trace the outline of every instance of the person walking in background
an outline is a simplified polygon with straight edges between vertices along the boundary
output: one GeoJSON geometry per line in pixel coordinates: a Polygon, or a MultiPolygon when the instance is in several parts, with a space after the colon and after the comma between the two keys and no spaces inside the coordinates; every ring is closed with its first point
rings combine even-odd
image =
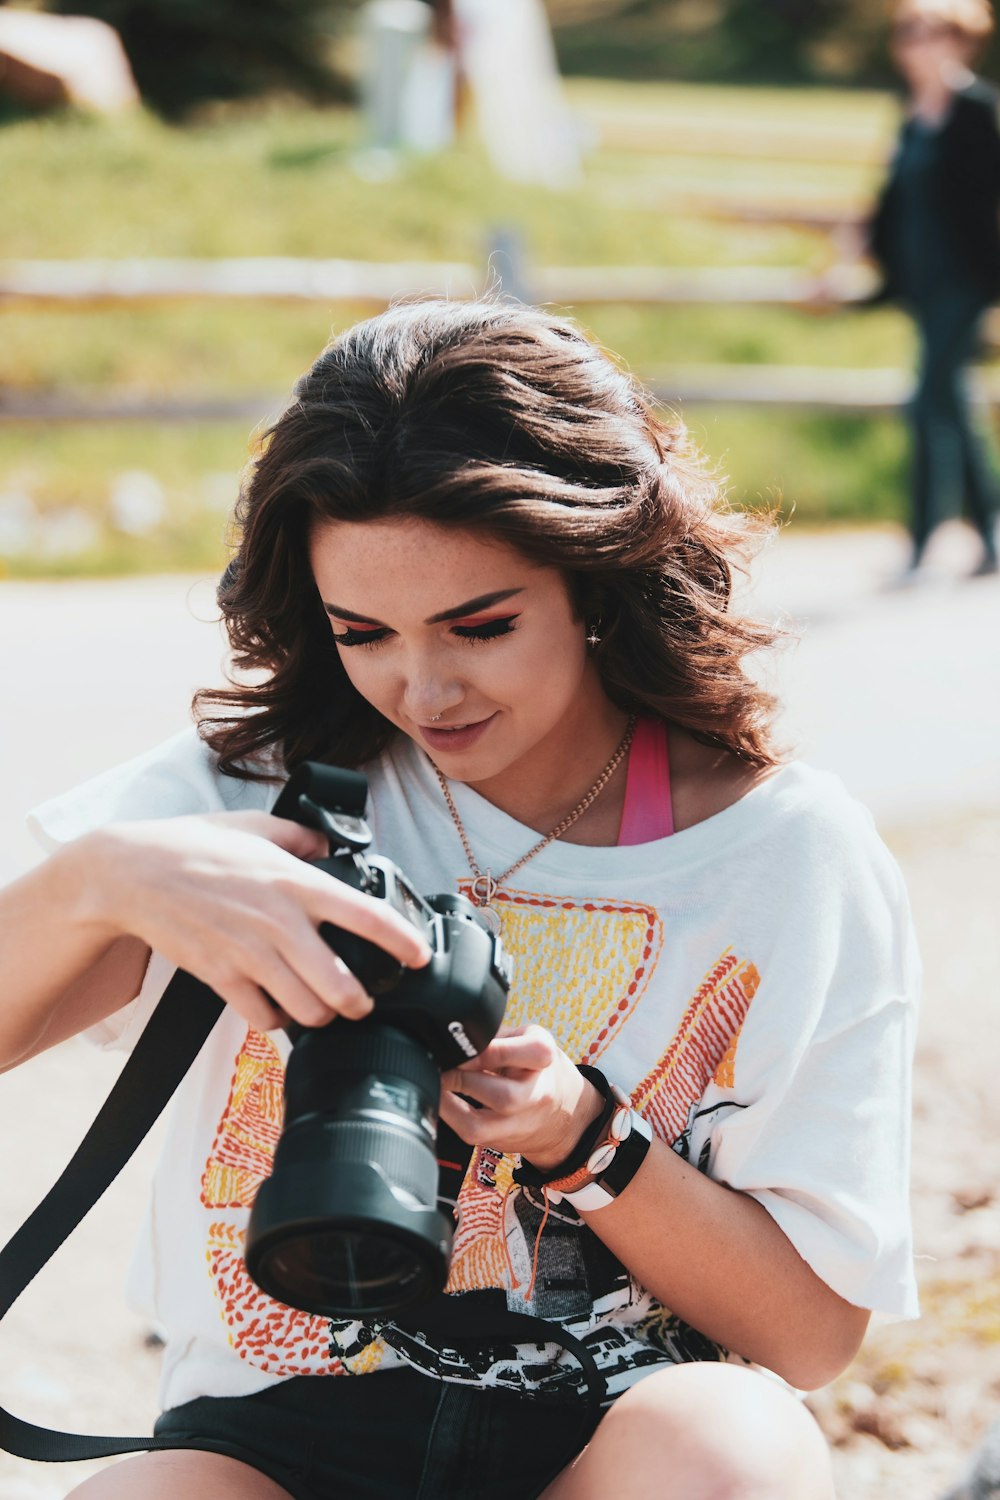
{"type": "Polygon", "coordinates": [[[974,76],[969,66],[994,26],[989,0],[903,0],[895,9],[891,46],[893,61],[908,87],[906,113],[891,166],[869,226],[868,245],[884,276],[876,301],[897,299],[913,317],[920,341],[918,376],[911,406],[913,452],[910,525],[913,547],[904,581],[919,579],[929,536],[960,500],[982,539],[982,553],[974,575],[997,572],[998,558],[994,529],[998,497],[996,481],[984,443],[975,430],[964,386],[965,369],[974,355],[981,316],[1000,293],[1000,144],[994,88],[974,76]]]}

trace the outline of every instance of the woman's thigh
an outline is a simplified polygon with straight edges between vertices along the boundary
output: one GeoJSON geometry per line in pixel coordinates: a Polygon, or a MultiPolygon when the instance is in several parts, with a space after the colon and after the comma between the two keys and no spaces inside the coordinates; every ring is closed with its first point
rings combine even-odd
{"type": "Polygon", "coordinates": [[[646,1377],[615,1403],[580,1456],[549,1485],[540,1500],[606,1500],[607,1494],[627,1492],[631,1500],[835,1500],[829,1453],[819,1428],[801,1402],[778,1383],[751,1370],[735,1366],[708,1363],[677,1366],[646,1377]]]}
{"type": "Polygon", "coordinates": [[[243,1462],[218,1453],[189,1450],[169,1450],[142,1454],[127,1459],[94,1475],[72,1491],[66,1500],[178,1500],[182,1497],[209,1497],[213,1500],[290,1500],[289,1493],[273,1480],[243,1462]]]}

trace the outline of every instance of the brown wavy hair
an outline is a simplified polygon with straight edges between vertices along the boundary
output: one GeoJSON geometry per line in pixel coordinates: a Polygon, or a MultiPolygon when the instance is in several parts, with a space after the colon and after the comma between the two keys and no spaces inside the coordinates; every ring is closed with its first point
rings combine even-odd
{"type": "Polygon", "coordinates": [[[650,712],[761,768],[779,761],[772,743],[773,699],[745,672],[747,655],[774,642],[773,629],[731,613],[733,570],[747,561],[757,525],[727,508],[719,483],[702,465],[679,420],[659,418],[629,375],[569,322],[521,305],[437,301],[394,307],[336,337],[297,386],[291,404],[265,435],[246,473],[236,511],[237,547],[217,593],[233,652],[234,675],[226,689],[202,689],[193,700],[200,733],[228,774],[261,780],[310,758],[355,767],[375,757],[398,732],[351,684],[341,664],[308,562],[311,529],[325,522],[407,517],[489,534],[538,564],[560,569],[570,585],[581,617],[596,628],[595,658],[607,695],[625,710],[650,712]]]}

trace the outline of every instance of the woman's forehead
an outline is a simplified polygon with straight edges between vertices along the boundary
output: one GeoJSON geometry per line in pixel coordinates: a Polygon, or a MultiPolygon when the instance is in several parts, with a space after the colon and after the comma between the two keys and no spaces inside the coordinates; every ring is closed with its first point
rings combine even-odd
{"type": "Polygon", "coordinates": [[[325,602],[331,602],[331,590],[337,589],[333,601],[353,610],[363,609],[358,599],[377,599],[409,605],[428,614],[451,608],[466,599],[501,591],[533,589],[560,576],[556,570],[538,566],[511,546],[488,533],[470,532],[409,517],[357,522],[328,521],[316,524],[311,535],[310,554],[313,572],[325,602]]]}

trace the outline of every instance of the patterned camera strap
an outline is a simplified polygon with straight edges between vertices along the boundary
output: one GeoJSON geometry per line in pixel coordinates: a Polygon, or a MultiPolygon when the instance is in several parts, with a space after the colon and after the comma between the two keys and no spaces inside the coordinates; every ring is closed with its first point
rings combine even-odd
{"type": "MultiPolygon", "coordinates": [[[[589,1348],[557,1322],[508,1308],[504,1290],[486,1288],[474,1291],[451,1294],[440,1293],[426,1302],[392,1316],[392,1324],[407,1332],[418,1334],[434,1343],[475,1352],[495,1342],[542,1346],[558,1344],[576,1360],[584,1379],[586,1410],[594,1413],[607,1399],[607,1383],[589,1348]]],[[[437,1139],[439,1174],[438,1203],[443,1213],[451,1212],[456,1205],[475,1149],[460,1139],[446,1122],[439,1121],[437,1139]]],[[[546,1396],[532,1399],[566,1401],[566,1397],[546,1396]]]]}

